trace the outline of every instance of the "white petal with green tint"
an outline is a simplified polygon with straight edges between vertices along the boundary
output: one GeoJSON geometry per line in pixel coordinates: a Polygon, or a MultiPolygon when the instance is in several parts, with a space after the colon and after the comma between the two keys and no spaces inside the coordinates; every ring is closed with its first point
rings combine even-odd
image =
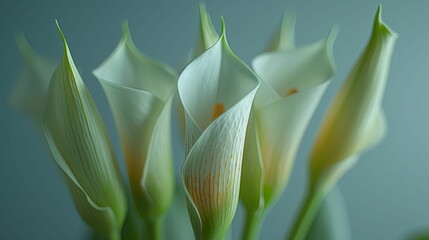
{"type": "Polygon", "coordinates": [[[94,74],[100,81],[109,101],[115,120],[121,140],[122,146],[126,161],[131,188],[136,205],[145,218],[155,218],[164,214],[170,205],[174,192],[174,176],[172,158],[171,127],[171,114],[172,96],[176,85],[177,75],[170,67],[146,57],[137,49],[132,41],[127,25],[123,24],[124,36],[112,54],[101,66],[94,70],[94,74]]]}
{"type": "MultiPolygon", "coordinates": [[[[216,43],[219,38],[219,36],[214,27],[207,11],[204,3],[200,3],[199,10],[200,17],[199,32],[196,46],[192,53],[190,54],[188,59],[187,64],[202,54],[216,43]]],[[[184,136],[185,122],[185,115],[183,107],[177,94],[174,101],[177,101],[176,105],[177,111],[176,115],[180,122],[182,127],[181,132],[184,136]]]]}
{"type": "Polygon", "coordinates": [[[300,141],[314,112],[334,73],[334,61],[332,55],[332,49],[336,34],[335,29],[326,39],[308,46],[289,51],[278,51],[259,55],[253,62],[254,68],[264,83],[256,97],[252,117],[253,126],[249,126],[244,159],[242,181],[248,183],[241,187],[241,198],[247,210],[252,211],[267,207],[282,193],[286,185],[300,141]],[[259,190],[254,186],[262,186],[259,190]]]}
{"type": "Polygon", "coordinates": [[[23,61],[23,66],[20,74],[12,91],[10,98],[11,104],[16,108],[20,109],[31,117],[38,127],[42,127],[42,122],[46,99],[46,95],[51,77],[57,65],[53,63],[53,62],[43,58],[34,51],[28,43],[22,34],[17,37],[17,45],[23,61]]]}
{"type": "Polygon", "coordinates": [[[265,174],[264,183],[264,197],[267,204],[283,192],[293,166],[294,159],[303,135],[314,112],[329,83],[329,78],[322,83],[312,88],[293,95],[259,110],[255,110],[255,120],[258,126],[261,155],[263,162],[265,174]]]}
{"type": "Polygon", "coordinates": [[[260,81],[250,69],[235,56],[228,46],[224,31],[216,44],[195,60],[183,71],[179,79],[179,94],[185,109],[186,119],[186,159],[182,168],[182,179],[187,195],[189,212],[195,235],[197,239],[221,239],[227,231],[235,214],[238,201],[242,158],[245,134],[252,102],[260,81]]]}
{"type": "MultiPolygon", "coordinates": [[[[274,90],[283,98],[313,87],[325,82],[332,77],[335,70],[332,48],[338,31],[336,28],[333,28],[329,36],[325,39],[307,46],[298,48],[290,51],[278,51],[265,53],[258,56],[254,59],[252,65],[256,73],[260,76],[262,80],[274,90]]],[[[256,105],[259,108],[271,102],[261,102],[258,95],[256,105]]]]}
{"type": "Polygon", "coordinates": [[[53,75],[48,92],[48,99],[44,116],[44,126],[45,134],[53,156],[58,165],[63,172],[78,210],[83,219],[100,235],[114,239],[118,237],[127,211],[125,194],[120,179],[119,172],[111,144],[102,120],[94,103],[74,63],[64,37],[60,31],[64,44],[64,56],[61,63],[53,75]]]}

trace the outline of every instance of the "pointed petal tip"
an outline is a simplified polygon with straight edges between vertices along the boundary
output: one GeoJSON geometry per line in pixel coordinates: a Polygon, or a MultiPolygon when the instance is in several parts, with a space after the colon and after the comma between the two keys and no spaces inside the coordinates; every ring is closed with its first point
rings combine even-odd
{"type": "Polygon", "coordinates": [[[201,4],[200,2],[199,9],[200,19],[200,23],[202,26],[206,26],[213,27],[213,25],[209,14],[206,7],[206,4],[202,2],[201,4]]]}
{"type": "Polygon", "coordinates": [[[295,34],[296,18],[296,13],[291,11],[285,11],[283,15],[282,21],[281,25],[282,24],[281,28],[284,29],[282,28],[290,29],[290,33],[293,34],[295,34]]]}
{"type": "Polygon", "coordinates": [[[68,45],[65,37],[62,31],[59,23],[57,19],[55,19],[55,24],[56,22],[57,29],[63,42],[65,55],[68,55],[67,50],[68,52],[68,45]]]}
{"type": "Polygon", "coordinates": [[[329,42],[333,42],[335,41],[337,36],[338,36],[340,29],[341,28],[337,25],[334,25],[331,29],[328,35],[327,40],[329,42]]]}
{"type": "Polygon", "coordinates": [[[131,32],[129,27],[128,20],[124,20],[121,25],[122,33],[122,40],[124,41],[128,48],[130,48],[134,50],[137,50],[134,43],[132,39],[131,32]]]}
{"type": "Polygon", "coordinates": [[[125,44],[126,48],[128,48],[131,52],[136,53],[139,55],[145,56],[144,55],[136,46],[133,40],[129,26],[128,21],[129,20],[124,20],[121,25],[122,33],[122,38],[120,42],[120,44],[125,44]]]}
{"type": "Polygon", "coordinates": [[[59,33],[64,43],[66,42],[65,37],[62,31],[58,21],[59,20],[55,19],[56,26],[59,33]]]}
{"type": "MultiPolygon", "coordinates": [[[[334,25],[331,29],[329,33],[325,40],[326,48],[328,52],[333,54],[333,48],[337,37],[339,33],[340,29],[341,28],[337,25],[334,25]]],[[[329,56],[333,61],[334,57],[333,55],[332,55],[333,56],[329,56]]]]}
{"type": "Polygon", "coordinates": [[[325,46],[326,52],[332,71],[332,76],[336,70],[336,66],[334,52],[333,50],[335,42],[339,32],[339,26],[335,25],[331,28],[331,29],[328,35],[325,40],[325,46]]]}
{"type": "Polygon", "coordinates": [[[21,32],[19,33],[15,36],[16,43],[20,51],[22,47],[23,48],[29,47],[29,44],[27,40],[26,39],[25,35],[21,32]]]}
{"type": "Polygon", "coordinates": [[[282,24],[287,24],[294,27],[296,23],[296,13],[291,11],[285,11],[283,14],[282,24]]]}
{"type": "Polygon", "coordinates": [[[25,58],[29,56],[29,52],[30,53],[33,55],[35,55],[36,54],[28,42],[25,36],[22,32],[19,32],[15,37],[17,47],[22,57],[25,58]]]}
{"type": "Polygon", "coordinates": [[[199,5],[199,9],[200,15],[201,17],[209,15],[207,13],[207,10],[205,2],[200,2],[199,5]]]}
{"type": "Polygon", "coordinates": [[[376,19],[380,22],[381,22],[382,8],[382,6],[379,2],[377,9],[376,15],[376,19]]]}
{"type": "Polygon", "coordinates": [[[382,33],[393,38],[393,39],[397,39],[399,36],[396,32],[392,30],[389,26],[384,23],[382,19],[382,8],[381,4],[379,4],[377,10],[374,20],[374,24],[373,29],[374,32],[377,31],[382,33]]]}
{"type": "Polygon", "coordinates": [[[225,44],[226,48],[230,50],[232,53],[232,51],[230,47],[227,39],[226,30],[226,25],[225,20],[223,16],[220,16],[221,24],[221,34],[219,38],[219,40],[220,40],[225,44]]]}
{"type": "Polygon", "coordinates": [[[295,42],[294,36],[295,36],[296,18],[296,14],[293,12],[286,12],[285,10],[283,17],[281,25],[282,25],[281,28],[283,32],[285,30],[283,29],[290,30],[286,32],[288,32],[288,35],[292,36],[293,40],[292,38],[291,40],[294,47],[294,40],[295,42]]]}
{"type": "Polygon", "coordinates": [[[128,20],[123,20],[121,24],[122,34],[123,38],[126,39],[130,36],[130,32],[129,27],[128,20]]]}
{"type": "Polygon", "coordinates": [[[200,21],[199,40],[197,44],[197,48],[194,53],[194,57],[196,57],[200,55],[206,50],[214,45],[219,39],[219,35],[214,26],[210,17],[209,13],[207,12],[205,3],[200,3],[199,16],[200,14],[200,21]]]}
{"type": "Polygon", "coordinates": [[[222,36],[226,35],[226,27],[225,20],[223,16],[220,16],[221,24],[221,34],[222,36]]]}

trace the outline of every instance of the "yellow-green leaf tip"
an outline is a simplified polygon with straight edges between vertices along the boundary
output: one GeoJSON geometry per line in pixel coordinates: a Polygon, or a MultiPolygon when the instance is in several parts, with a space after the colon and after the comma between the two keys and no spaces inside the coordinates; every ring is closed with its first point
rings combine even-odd
{"type": "Polygon", "coordinates": [[[374,21],[373,30],[375,32],[379,32],[387,35],[391,35],[396,38],[398,37],[398,34],[392,30],[389,26],[384,23],[382,19],[382,7],[380,3],[378,6],[374,21]]]}

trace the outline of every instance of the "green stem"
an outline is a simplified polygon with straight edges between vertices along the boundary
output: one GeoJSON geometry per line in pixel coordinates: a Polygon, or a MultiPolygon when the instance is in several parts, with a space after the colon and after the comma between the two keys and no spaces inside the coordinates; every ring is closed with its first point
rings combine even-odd
{"type": "Polygon", "coordinates": [[[261,228],[265,215],[265,211],[261,210],[257,210],[259,211],[251,212],[247,211],[246,214],[245,222],[245,226],[243,230],[242,239],[245,240],[255,240],[259,239],[260,232],[261,228]]]}
{"type": "Polygon", "coordinates": [[[147,229],[147,233],[148,239],[155,240],[160,240],[164,239],[164,219],[160,217],[156,217],[158,218],[149,219],[145,219],[145,224],[147,229]]]}
{"type": "Polygon", "coordinates": [[[113,232],[108,236],[108,240],[121,240],[121,235],[120,231],[115,231],[113,232]]]}
{"type": "Polygon", "coordinates": [[[310,229],[317,214],[325,196],[325,190],[317,188],[311,188],[306,197],[305,201],[301,208],[297,219],[296,219],[293,227],[288,238],[285,239],[294,240],[302,240],[306,239],[308,232],[310,229]]]}

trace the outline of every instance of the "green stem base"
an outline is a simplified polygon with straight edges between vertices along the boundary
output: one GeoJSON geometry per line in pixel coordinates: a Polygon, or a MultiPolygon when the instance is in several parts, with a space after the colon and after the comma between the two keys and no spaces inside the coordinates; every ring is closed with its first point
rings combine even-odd
{"type": "Polygon", "coordinates": [[[313,189],[308,192],[304,203],[301,207],[298,218],[296,220],[288,238],[285,239],[292,240],[302,240],[306,239],[307,235],[320,208],[326,193],[323,189],[313,189]]]}
{"type": "Polygon", "coordinates": [[[254,212],[246,212],[245,223],[245,224],[242,235],[242,240],[255,240],[259,239],[260,231],[262,226],[261,226],[264,220],[265,216],[265,211],[261,210],[254,212]]]}
{"type": "Polygon", "coordinates": [[[163,240],[164,238],[164,219],[159,217],[158,218],[150,219],[145,219],[145,223],[147,231],[147,235],[148,239],[155,240],[163,240]]]}

